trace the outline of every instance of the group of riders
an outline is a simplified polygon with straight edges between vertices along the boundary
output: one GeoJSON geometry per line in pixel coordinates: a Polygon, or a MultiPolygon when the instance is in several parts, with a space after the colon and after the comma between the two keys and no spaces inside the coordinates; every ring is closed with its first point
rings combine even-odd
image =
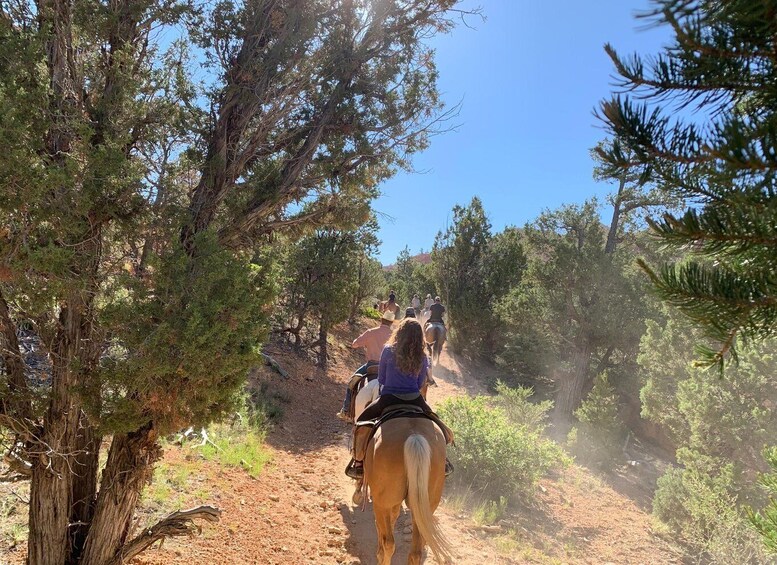
{"type": "MultiPolygon", "coordinates": [[[[448,441],[453,436],[427,404],[425,398],[426,387],[434,384],[431,373],[431,359],[425,355],[428,347],[431,356],[433,343],[428,336],[435,336],[433,341],[438,341],[435,351],[438,355],[445,337],[444,307],[439,296],[433,299],[428,294],[422,311],[419,295],[414,295],[410,307],[406,308],[403,319],[399,319],[401,310],[396,301],[396,294],[390,290],[387,300],[379,304],[378,310],[381,314],[380,325],[364,332],[353,341],[352,348],[365,350],[367,361],[355,372],[348,385],[342,408],[336,417],[354,424],[354,435],[352,460],[346,469],[346,474],[352,478],[362,481],[364,452],[376,426],[395,412],[413,410],[435,421],[448,441]],[[356,394],[377,379],[377,396],[360,414],[356,413],[356,394]],[[426,319],[423,326],[419,319],[426,319]]],[[[446,460],[445,475],[453,471],[450,463],[446,460]]]]}

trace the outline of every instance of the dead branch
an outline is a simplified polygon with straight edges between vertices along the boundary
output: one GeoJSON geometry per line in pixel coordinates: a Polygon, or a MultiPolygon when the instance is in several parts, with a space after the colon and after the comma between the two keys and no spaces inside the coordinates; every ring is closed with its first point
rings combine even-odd
{"type": "Polygon", "coordinates": [[[265,360],[267,365],[271,367],[283,377],[283,378],[288,379],[289,377],[288,373],[282,368],[276,360],[269,355],[265,353],[260,353],[265,360]]]}
{"type": "Polygon", "coordinates": [[[193,521],[200,519],[213,523],[218,522],[222,511],[214,506],[204,505],[188,510],[175,512],[151,527],[146,529],[139,535],[124,545],[107,565],[123,565],[129,562],[136,556],[144,551],[157,541],[170,537],[199,534],[202,529],[193,521]]]}

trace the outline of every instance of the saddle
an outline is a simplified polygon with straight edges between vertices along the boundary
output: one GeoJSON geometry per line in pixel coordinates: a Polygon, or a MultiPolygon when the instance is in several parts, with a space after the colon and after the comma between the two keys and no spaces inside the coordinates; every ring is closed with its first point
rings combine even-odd
{"type": "Polygon", "coordinates": [[[392,404],[385,409],[378,418],[372,420],[358,421],[355,423],[354,434],[354,459],[362,462],[368,445],[381,425],[388,421],[398,418],[425,418],[431,420],[439,427],[443,434],[447,444],[454,444],[454,436],[452,431],[444,424],[436,413],[432,412],[424,412],[422,408],[414,405],[404,404],[392,404]]]}
{"type": "Polygon", "coordinates": [[[355,413],[356,399],[359,392],[367,383],[377,378],[379,368],[379,364],[368,366],[365,374],[355,373],[351,378],[348,385],[352,392],[351,400],[348,409],[348,414],[352,421],[355,419],[355,413]]]}

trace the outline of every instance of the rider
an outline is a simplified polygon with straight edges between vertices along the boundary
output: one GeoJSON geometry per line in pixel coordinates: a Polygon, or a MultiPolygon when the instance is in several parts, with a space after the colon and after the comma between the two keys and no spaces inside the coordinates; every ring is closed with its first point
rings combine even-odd
{"type": "Polygon", "coordinates": [[[421,306],[421,302],[419,297],[418,294],[414,294],[411,303],[412,307],[417,315],[420,314],[421,306]]]}
{"type": "Polygon", "coordinates": [[[436,323],[444,325],[443,316],[446,310],[444,306],[441,303],[441,299],[439,296],[435,296],[434,302],[429,308],[430,312],[430,316],[428,320],[427,319],[427,324],[436,323]]]}
{"type": "MultiPolygon", "coordinates": [[[[421,390],[428,377],[429,369],[429,361],[424,352],[424,342],[422,326],[414,319],[404,319],[392,334],[382,352],[380,360],[378,379],[380,390],[380,397],[367,407],[358,418],[359,423],[380,417],[385,409],[394,404],[408,404],[420,407],[426,414],[433,414],[431,409],[421,394],[421,390]]],[[[354,457],[345,472],[353,478],[360,478],[363,474],[363,466],[360,453],[366,446],[357,446],[357,440],[355,436],[354,447],[354,457]]]]}
{"type": "Polygon", "coordinates": [[[412,307],[407,307],[405,311],[404,317],[407,318],[416,318],[416,312],[414,308],[412,307]]]}
{"type": "Polygon", "coordinates": [[[399,305],[396,302],[396,295],[394,291],[390,289],[388,299],[386,302],[381,303],[381,307],[380,309],[381,313],[388,311],[394,313],[395,319],[399,317],[400,309],[399,305]]]}
{"type": "Polygon", "coordinates": [[[434,304],[434,300],[432,299],[431,294],[427,294],[427,296],[424,302],[424,310],[428,311],[432,304],[434,304]]]}
{"type": "MultiPolygon", "coordinates": [[[[366,376],[369,368],[378,364],[384,345],[391,335],[391,326],[395,318],[394,312],[385,311],[381,318],[381,324],[364,332],[352,342],[352,349],[364,348],[367,358],[367,362],[355,371],[355,375],[366,376]]],[[[353,392],[349,382],[342,408],[336,415],[340,419],[347,422],[352,421],[349,413],[350,405],[353,392]]]]}

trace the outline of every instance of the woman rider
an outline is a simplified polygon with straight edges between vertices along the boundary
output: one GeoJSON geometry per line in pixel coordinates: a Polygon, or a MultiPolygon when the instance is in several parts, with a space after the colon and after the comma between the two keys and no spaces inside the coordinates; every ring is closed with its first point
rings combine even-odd
{"type": "MultiPolygon", "coordinates": [[[[420,392],[429,375],[429,362],[424,352],[424,342],[422,326],[414,319],[406,317],[393,332],[382,352],[379,365],[378,381],[380,388],[380,395],[377,401],[367,407],[358,418],[358,422],[378,418],[386,408],[394,404],[409,404],[421,407],[425,413],[432,413],[431,409],[424,399],[420,392]]],[[[362,461],[354,458],[345,473],[354,478],[360,478],[363,474],[362,461]]],[[[354,451],[357,451],[356,441],[354,441],[354,451]]]]}

